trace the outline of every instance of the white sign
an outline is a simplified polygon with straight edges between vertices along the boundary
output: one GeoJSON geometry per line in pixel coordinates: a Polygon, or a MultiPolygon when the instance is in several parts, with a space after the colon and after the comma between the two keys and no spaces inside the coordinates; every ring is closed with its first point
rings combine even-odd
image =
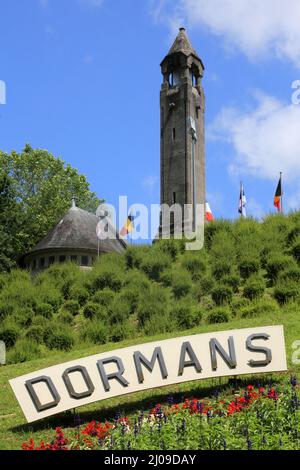
{"type": "Polygon", "coordinates": [[[134,346],[103,353],[54,366],[13,379],[10,383],[28,422],[32,422],[77,407],[105,399],[154,388],[191,381],[217,377],[287,371],[283,326],[270,326],[222,332],[201,334],[177,338],[134,346]]]}

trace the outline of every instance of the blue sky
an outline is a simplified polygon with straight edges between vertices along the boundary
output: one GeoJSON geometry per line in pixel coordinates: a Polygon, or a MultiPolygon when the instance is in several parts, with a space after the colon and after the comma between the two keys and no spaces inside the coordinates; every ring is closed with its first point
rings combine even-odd
{"type": "Polygon", "coordinates": [[[217,217],[237,218],[239,180],[243,179],[248,201],[248,213],[258,218],[273,210],[273,198],[280,170],[284,172],[285,206],[288,210],[300,207],[300,105],[292,104],[292,83],[300,78],[300,0],[289,0],[289,6],[282,0],[169,0],[0,0],[0,80],[5,81],[7,92],[6,105],[0,105],[0,147],[2,151],[21,150],[27,142],[34,147],[44,148],[76,167],[86,175],[92,190],[112,204],[116,204],[119,195],[128,195],[129,203],[159,204],[159,96],[161,77],[159,65],[177,34],[178,25],[186,26],[192,43],[206,66],[204,85],[206,95],[207,157],[207,193],[212,210],[217,217]]]}

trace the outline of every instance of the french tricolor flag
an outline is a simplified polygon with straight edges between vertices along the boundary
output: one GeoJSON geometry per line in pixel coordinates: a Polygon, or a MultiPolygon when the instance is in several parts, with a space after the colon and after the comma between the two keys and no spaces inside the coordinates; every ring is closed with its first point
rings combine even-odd
{"type": "Polygon", "coordinates": [[[209,204],[207,200],[206,202],[205,207],[205,217],[206,221],[210,222],[213,221],[214,221],[214,217],[209,204]]]}

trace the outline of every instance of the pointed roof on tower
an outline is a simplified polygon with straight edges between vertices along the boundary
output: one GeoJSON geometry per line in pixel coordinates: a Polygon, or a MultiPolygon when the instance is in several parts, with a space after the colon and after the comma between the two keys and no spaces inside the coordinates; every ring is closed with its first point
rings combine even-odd
{"type": "Polygon", "coordinates": [[[181,27],[177,36],[168,54],[169,55],[177,53],[182,53],[188,56],[193,55],[199,58],[198,54],[192,46],[185,29],[184,27],[181,27]]]}

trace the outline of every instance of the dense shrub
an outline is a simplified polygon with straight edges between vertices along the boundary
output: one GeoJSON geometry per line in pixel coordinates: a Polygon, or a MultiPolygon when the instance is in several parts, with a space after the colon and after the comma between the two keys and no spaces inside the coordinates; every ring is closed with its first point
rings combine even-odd
{"type": "Polygon", "coordinates": [[[230,312],[229,308],[225,307],[218,307],[220,308],[216,308],[209,313],[206,318],[207,323],[210,324],[214,324],[225,323],[229,322],[230,316],[230,312]]]}
{"type": "Polygon", "coordinates": [[[26,332],[25,337],[29,340],[35,341],[37,343],[42,344],[43,342],[44,334],[44,330],[42,326],[40,326],[36,325],[29,328],[26,332]]]}
{"type": "Polygon", "coordinates": [[[104,320],[107,318],[107,307],[103,305],[92,302],[88,302],[85,306],[83,310],[83,314],[86,319],[91,319],[95,318],[99,319],[104,320]]]}
{"type": "Polygon", "coordinates": [[[42,354],[41,348],[36,342],[29,339],[20,339],[12,350],[8,352],[7,359],[7,363],[10,364],[21,363],[39,358],[42,354]]]}
{"type": "Polygon", "coordinates": [[[292,267],[285,270],[278,275],[278,282],[281,283],[287,282],[288,283],[292,281],[297,283],[300,282],[300,268],[297,266],[292,266],[292,267]]]}
{"type": "Polygon", "coordinates": [[[271,285],[273,285],[277,279],[278,275],[284,270],[293,266],[293,258],[290,257],[280,253],[273,253],[267,261],[266,265],[266,269],[269,281],[270,281],[271,285]]]}
{"type": "Polygon", "coordinates": [[[271,315],[277,312],[278,312],[278,306],[275,301],[264,299],[256,302],[254,302],[245,307],[240,309],[240,314],[241,318],[251,318],[261,316],[266,318],[270,318],[271,315]]]}
{"type": "Polygon", "coordinates": [[[251,302],[250,301],[248,298],[240,297],[234,297],[230,306],[232,314],[234,317],[240,315],[241,310],[244,308],[249,306],[251,302]]]}
{"type": "Polygon", "coordinates": [[[97,291],[93,296],[91,299],[92,302],[95,303],[102,305],[105,307],[108,307],[112,302],[115,296],[115,291],[114,293],[111,289],[105,288],[105,289],[97,291]]]}
{"type": "Polygon", "coordinates": [[[59,322],[65,325],[72,326],[74,323],[74,317],[70,312],[66,311],[61,311],[57,318],[58,322],[59,322]]]}
{"type": "Polygon", "coordinates": [[[144,249],[140,247],[129,246],[126,251],[124,257],[125,255],[125,262],[127,267],[131,269],[134,268],[139,268],[141,264],[144,254],[149,251],[148,247],[144,249]]]}
{"type": "Polygon", "coordinates": [[[29,307],[25,307],[23,308],[17,307],[14,312],[14,313],[11,317],[14,322],[19,326],[22,328],[28,328],[32,323],[35,317],[35,312],[31,309],[29,307]]]}
{"type": "Polygon", "coordinates": [[[134,325],[129,321],[125,321],[125,322],[117,324],[115,324],[110,328],[109,339],[113,342],[118,342],[131,338],[136,337],[136,330],[134,325]]]}
{"type": "Polygon", "coordinates": [[[49,349],[57,349],[65,351],[71,350],[74,344],[74,339],[70,331],[66,329],[59,327],[54,327],[52,324],[44,329],[44,342],[49,349]]]}
{"type": "Polygon", "coordinates": [[[213,290],[211,295],[213,300],[217,306],[221,306],[230,303],[232,299],[233,295],[232,289],[229,287],[223,284],[222,286],[221,284],[216,286],[213,290]]]}
{"type": "Polygon", "coordinates": [[[93,274],[93,280],[92,284],[94,291],[103,289],[108,288],[113,291],[117,292],[121,289],[123,281],[122,282],[122,277],[120,273],[111,268],[106,268],[102,269],[95,270],[93,274]]]}
{"type": "Polygon", "coordinates": [[[300,236],[298,236],[294,242],[291,251],[292,253],[297,262],[300,264],[300,236]]]}
{"type": "Polygon", "coordinates": [[[115,298],[115,299],[109,308],[109,312],[108,317],[110,324],[116,324],[125,322],[128,318],[131,313],[131,305],[127,302],[120,295],[115,298]]]}
{"type": "Polygon", "coordinates": [[[166,290],[160,287],[152,287],[148,292],[148,290],[144,292],[140,299],[137,311],[137,317],[139,322],[142,326],[149,320],[153,317],[159,316],[163,317],[167,316],[170,308],[169,303],[169,299],[166,290]]]}
{"type": "Polygon", "coordinates": [[[200,308],[192,305],[184,299],[182,301],[174,305],[172,312],[175,318],[177,325],[180,329],[187,329],[192,328],[200,324],[202,319],[203,314],[200,308]]]}
{"type": "Polygon", "coordinates": [[[6,317],[13,314],[14,310],[14,308],[13,304],[7,303],[7,301],[3,300],[2,301],[0,297],[0,320],[2,320],[6,317]]]}
{"type": "Polygon", "coordinates": [[[71,289],[70,293],[70,297],[73,301],[77,301],[78,302],[80,307],[81,307],[85,304],[89,297],[89,293],[87,289],[83,287],[77,286],[73,286],[71,289]]]}
{"type": "Polygon", "coordinates": [[[179,240],[172,239],[166,240],[168,239],[164,240],[159,240],[156,244],[156,248],[162,252],[167,254],[172,260],[173,261],[175,261],[180,253],[183,253],[184,249],[184,245],[183,241],[179,240]]]}
{"type": "Polygon", "coordinates": [[[214,263],[212,270],[213,276],[214,276],[216,280],[220,280],[225,277],[231,275],[233,267],[232,263],[228,260],[219,260],[214,263]]]}
{"type": "Polygon", "coordinates": [[[96,320],[93,320],[87,324],[84,328],[81,334],[83,340],[92,342],[94,344],[105,344],[107,341],[109,334],[108,335],[108,330],[106,325],[100,321],[96,320]]]}
{"type": "Polygon", "coordinates": [[[173,316],[168,313],[161,315],[155,313],[149,317],[143,326],[142,331],[144,335],[149,336],[157,335],[162,334],[176,330],[176,323],[173,316]]]}
{"type": "Polygon", "coordinates": [[[6,346],[7,350],[13,347],[20,336],[20,330],[13,326],[5,326],[0,329],[0,340],[4,342],[6,346]]]}
{"type": "Polygon", "coordinates": [[[280,305],[283,305],[289,302],[294,301],[298,301],[300,298],[300,290],[299,283],[297,282],[291,282],[287,283],[285,282],[281,283],[281,282],[276,285],[276,286],[274,290],[274,297],[280,305]]]}
{"type": "Polygon", "coordinates": [[[265,290],[265,281],[262,276],[252,276],[246,281],[243,292],[244,297],[249,299],[252,300],[261,298],[264,294],[265,290]]]}
{"type": "Polygon", "coordinates": [[[166,254],[161,252],[159,256],[152,252],[150,252],[145,254],[141,263],[141,268],[150,279],[157,281],[159,280],[162,273],[170,266],[171,262],[170,257],[166,254]]]}
{"type": "Polygon", "coordinates": [[[232,274],[223,278],[219,281],[221,285],[222,284],[225,285],[231,288],[234,293],[238,293],[239,291],[240,281],[240,277],[236,274],[232,274]]]}
{"type": "Polygon", "coordinates": [[[63,305],[63,309],[67,311],[73,315],[74,316],[78,315],[80,311],[80,306],[78,301],[76,300],[67,300],[63,305]]]}
{"type": "Polygon", "coordinates": [[[206,275],[197,282],[193,290],[194,291],[194,295],[197,301],[199,301],[205,296],[210,295],[215,286],[215,282],[211,276],[207,275],[206,275]]]}
{"type": "Polygon", "coordinates": [[[119,295],[119,299],[128,306],[129,312],[131,314],[133,314],[137,309],[139,301],[140,293],[140,291],[138,287],[134,286],[130,287],[129,286],[125,288],[124,288],[119,295]]]}
{"type": "Polygon", "coordinates": [[[260,258],[257,256],[249,256],[249,255],[241,258],[238,264],[239,269],[241,277],[245,279],[249,278],[252,275],[258,272],[260,268],[260,258]]]}
{"type": "Polygon", "coordinates": [[[48,319],[51,319],[53,314],[53,309],[52,305],[45,303],[41,303],[36,306],[35,311],[37,315],[40,315],[48,319]]]}
{"type": "Polygon", "coordinates": [[[175,299],[179,299],[186,296],[190,291],[192,287],[192,283],[190,277],[185,271],[181,270],[176,272],[172,275],[172,289],[175,299]]]}
{"type": "Polygon", "coordinates": [[[204,251],[200,251],[200,253],[196,252],[188,253],[184,256],[182,263],[182,265],[186,270],[190,272],[193,280],[195,281],[201,278],[206,273],[207,269],[208,261],[206,253],[204,251]]]}

